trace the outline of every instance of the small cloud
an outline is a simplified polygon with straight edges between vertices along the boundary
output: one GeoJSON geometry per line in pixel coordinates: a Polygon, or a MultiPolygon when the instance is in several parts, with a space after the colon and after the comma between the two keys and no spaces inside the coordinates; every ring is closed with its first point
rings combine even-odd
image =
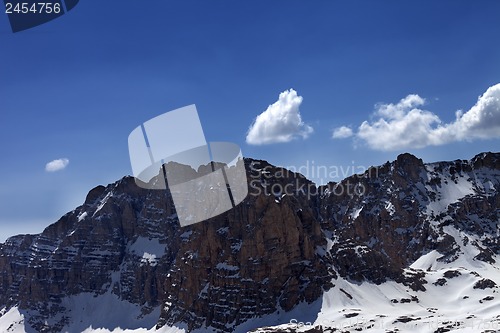
{"type": "Polygon", "coordinates": [[[258,145],[277,143],[288,142],[298,137],[305,139],[313,132],[313,128],[303,122],[300,113],[299,108],[303,100],[302,96],[298,96],[295,90],[291,89],[280,93],[278,101],[268,107],[265,111],[258,115],[248,131],[246,138],[247,144],[258,145]]]}
{"type": "Polygon", "coordinates": [[[54,172],[62,170],[66,168],[69,163],[69,159],[65,158],[60,158],[47,163],[45,167],[45,171],[50,172],[54,172]]]}
{"type": "Polygon", "coordinates": [[[346,126],[342,126],[333,130],[332,138],[339,139],[347,138],[352,136],[353,134],[353,133],[352,129],[346,126]]]}
{"type": "MultiPolygon", "coordinates": [[[[470,141],[477,139],[485,139],[500,138],[500,84],[496,84],[486,90],[484,94],[479,97],[475,105],[466,112],[456,111],[454,121],[444,124],[437,115],[421,108],[425,103],[425,99],[413,94],[402,99],[396,104],[377,104],[373,122],[364,121],[359,127],[356,133],[352,133],[356,138],[366,142],[371,149],[385,151],[441,145],[453,142],[470,141]]],[[[342,138],[340,131],[336,137],[334,132],[333,138],[342,138]]],[[[346,127],[342,126],[338,130],[346,127]]]]}

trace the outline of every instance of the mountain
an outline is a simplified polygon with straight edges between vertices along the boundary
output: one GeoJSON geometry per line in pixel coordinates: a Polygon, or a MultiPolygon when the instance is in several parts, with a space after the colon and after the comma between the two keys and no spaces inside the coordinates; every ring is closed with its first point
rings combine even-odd
{"type": "Polygon", "coordinates": [[[500,153],[481,153],[470,159],[425,164],[412,154],[402,154],[395,160],[340,181],[318,187],[302,175],[259,160],[245,159],[249,196],[233,210],[201,223],[180,228],[169,191],[149,190],[138,187],[131,176],[106,186],[98,186],[90,191],[83,205],[68,213],[37,235],[17,235],[0,244],[0,331],[13,332],[103,332],[126,329],[142,332],[312,332],[403,331],[444,332],[452,330],[478,332],[493,330],[500,325],[500,299],[498,295],[500,280],[500,153]]]}

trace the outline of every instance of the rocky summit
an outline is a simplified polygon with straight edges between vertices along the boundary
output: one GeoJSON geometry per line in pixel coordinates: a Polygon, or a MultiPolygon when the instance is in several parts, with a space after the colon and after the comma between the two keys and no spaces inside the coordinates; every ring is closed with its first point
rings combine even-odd
{"type": "Polygon", "coordinates": [[[412,154],[402,154],[394,161],[319,187],[301,175],[260,160],[245,159],[249,194],[243,202],[227,212],[203,222],[184,227],[180,227],[170,191],[138,188],[134,178],[127,177],[107,186],[98,186],[89,192],[84,203],[49,226],[41,234],[13,236],[0,246],[0,330],[22,332],[72,332],[125,329],[153,332],[262,332],[407,331],[404,325],[414,325],[411,331],[438,332],[467,329],[478,323],[491,325],[470,330],[477,333],[500,325],[498,287],[500,283],[500,153],[481,153],[471,159],[426,164],[412,154]]]}

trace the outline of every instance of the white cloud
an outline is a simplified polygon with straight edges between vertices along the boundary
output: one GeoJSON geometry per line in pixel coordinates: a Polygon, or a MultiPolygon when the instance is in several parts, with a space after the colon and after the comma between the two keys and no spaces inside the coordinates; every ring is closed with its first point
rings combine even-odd
{"type": "Polygon", "coordinates": [[[69,164],[69,160],[66,158],[60,158],[47,163],[45,167],[45,171],[50,172],[54,172],[59,171],[65,169],[68,164],[69,164]]]}
{"type": "Polygon", "coordinates": [[[305,139],[313,132],[313,128],[302,121],[299,108],[303,100],[302,96],[298,96],[295,90],[291,89],[280,93],[278,101],[268,107],[265,111],[258,115],[249,129],[246,138],[246,143],[254,145],[259,145],[284,142],[288,142],[298,137],[305,139]]]}
{"type": "Polygon", "coordinates": [[[353,133],[352,129],[346,126],[342,126],[333,130],[332,138],[339,139],[347,138],[352,136],[353,134],[353,133]]]}
{"type": "MultiPolygon", "coordinates": [[[[425,104],[425,100],[417,95],[408,95],[396,104],[382,104],[377,106],[373,121],[364,121],[359,127],[356,133],[353,133],[356,138],[365,141],[371,149],[385,151],[412,148],[421,148],[433,145],[441,145],[453,142],[464,141],[470,141],[476,139],[500,138],[500,83],[489,88],[483,95],[479,97],[475,105],[466,112],[459,111],[455,113],[456,119],[449,123],[443,123],[437,115],[431,112],[419,108],[425,104]]],[[[335,136],[335,131],[333,138],[341,138],[341,136],[335,136]]]]}

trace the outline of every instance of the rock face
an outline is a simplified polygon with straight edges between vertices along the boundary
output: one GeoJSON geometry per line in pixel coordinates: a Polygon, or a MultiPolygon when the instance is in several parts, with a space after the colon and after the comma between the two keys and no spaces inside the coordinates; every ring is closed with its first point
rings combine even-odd
{"type": "Polygon", "coordinates": [[[158,310],[156,326],[185,325],[188,331],[207,327],[219,332],[230,332],[237,326],[253,318],[292,310],[299,302],[311,303],[332,287],[339,276],[354,281],[370,281],[377,283],[392,280],[403,283],[415,290],[425,290],[425,279],[420,272],[410,273],[403,271],[425,253],[436,250],[443,255],[438,260],[450,262],[458,258],[466,245],[476,250],[475,260],[491,264],[500,252],[499,236],[500,188],[500,153],[482,153],[467,161],[462,160],[426,164],[410,154],[402,154],[393,162],[318,188],[301,175],[258,160],[245,159],[250,195],[234,209],[204,222],[180,228],[169,192],[137,188],[133,177],[126,177],[113,184],[97,187],[90,191],[83,205],[68,213],[38,235],[13,236],[0,246],[0,308],[18,307],[27,311],[26,321],[35,331],[58,332],[72,327],[75,315],[68,311],[66,299],[71,296],[89,293],[96,295],[111,294],[122,300],[140,307],[142,315],[154,314],[158,310]]]}
{"type": "Polygon", "coordinates": [[[499,253],[498,241],[500,202],[498,190],[500,181],[499,154],[485,153],[476,156],[470,161],[443,162],[424,165],[422,161],[409,154],[401,154],[395,162],[385,164],[378,168],[372,168],[362,175],[354,175],[337,184],[327,184],[321,197],[322,229],[330,231],[338,241],[332,247],[338,272],[342,275],[358,281],[367,280],[381,283],[388,278],[404,281],[400,272],[428,251],[437,250],[444,255],[438,260],[453,261],[461,253],[459,243],[467,242],[467,232],[480,237],[474,246],[479,252],[477,260],[491,261],[491,253],[499,253]],[[350,196],[341,192],[337,188],[347,189],[350,185],[360,194],[350,196]],[[445,230],[451,224],[463,237],[454,237],[445,230]],[[351,264],[354,257],[355,264],[351,264]]]}

